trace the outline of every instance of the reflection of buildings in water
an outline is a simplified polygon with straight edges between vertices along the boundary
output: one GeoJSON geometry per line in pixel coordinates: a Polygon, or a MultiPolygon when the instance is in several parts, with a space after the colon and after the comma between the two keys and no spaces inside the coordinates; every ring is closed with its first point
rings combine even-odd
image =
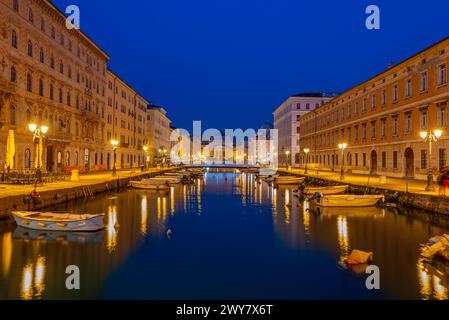
{"type": "Polygon", "coordinates": [[[39,256],[34,264],[32,263],[27,263],[24,267],[22,273],[22,279],[20,289],[20,297],[24,300],[28,300],[32,299],[41,298],[45,289],[46,258],[39,256]]]}
{"type": "Polygon", "coordinates": [[[12,232],[6,232],[1,236],[2,246],[1,244],[2,252],[1,258],[2,263],[3,275],[5,279],[8,279],[11,264],[11,260],[13,249],[13,247],[12,232]]]}
{"type": "Polygon", "coordinates": [[[118,224],[117,221],[117,209],[116,205],[110,205],[108,208],[108,213],[107,234],[107,248],[109,253],[112,253],[115,249],[117,245],[118,230],[117,229],[118,224]]]}
{"type": "Polygon", "coordinates": [[[290,205],[291,207],[290,198],[290,193],[288,189],[286,189],[284,193],[284,197],[285,201],[284,205],[285,207],[285,222],[287,225],[290,224],[290,205]]]}
{"type": "Polygon", "coordinates": [[[338,242],[340,250],[340,253],[342,257],[347,257],[349,254],[349,243],[348,228],[348,224],[346,216],[338,216],[337,220],[338,236],[338,242]]]}
{"type": "Polygon", "coordinates": [[[442,300],[446,300],[449,298],[448,294],[449,274],[449,265],[444,262],[434,261],[432,264],[423,262],[424,261],[419,260],[417,265],[418,269],[419,282],[422,299],[427,300],[433,299],[442,300]]]}
{"type": "Polygon", "coordinates": [[[305,201],[303,204],[303,218],[304,232],[308,237],[310,234],[310,210],[309,212],[310,205],[308,201],[305,201]]]}
{"type": "Polygon", "coordinates": [[[173,215],[174,215],[175,211],[175,196],[174,187],[171,187],[170,190],[170,214],[173,215]]]}

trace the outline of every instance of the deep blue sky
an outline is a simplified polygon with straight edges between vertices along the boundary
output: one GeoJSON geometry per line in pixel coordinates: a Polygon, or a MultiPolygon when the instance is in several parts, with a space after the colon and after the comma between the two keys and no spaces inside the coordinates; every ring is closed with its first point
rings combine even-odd
{"type": "Polygon", "coordinates": [[[203,120],[204,126],[219,128],[256,128],[268,120],[272,121],[272,113],[289,95],[305,91],[333,91],[342,92],[384,70],[390,60],[396,63],[441,39],[449,36],[448,16],[449,0],[408,1],[400,0],[203,0],[130,0],[126,1],[86,0],[53,0],[62,11],[68,4],[77,4],[81,10],[81,28],[111,56],[110,67],[135,88],[148,100],[157,102],[166,108],[175,126],[191,129],[192,120],[203,120]],[[370,4],[377,4],[381,10],[381,31],[368,31],[365,27],[365,8],[370,4]]]}

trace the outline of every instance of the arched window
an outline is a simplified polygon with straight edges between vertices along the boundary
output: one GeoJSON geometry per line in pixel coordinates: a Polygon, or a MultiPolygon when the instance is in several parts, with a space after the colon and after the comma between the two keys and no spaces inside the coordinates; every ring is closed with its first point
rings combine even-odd
{"type": "Polygon", "coordinates": [[[74,165],[77,166],[79,165],[78,157],[78,153],[77,150],[74,154],[74,165]]]}
{"type": "Polygon", "coordinates": [[[28,18],[31,23],[35,22],[34,21],[34,17],[32,9],[30,7],[28,14],[28,18]]]}
{"type": "Polygon", "coordinates": [[[44,84],[42,79],[39,79],[39,95],[42,96],[44,95],[44,84]]]}
{"type": "Polygon", "coordinates": [[[65,166],[68,167],[70,166],[70,153],[68,150],[66,153],[66,161],[65,166]]]}
{"type": "Polygon", "coordinates": [[[11,106],[10,111],[10,124],[12,125],[16,125],[16,110],[15,106],[11,106]]]}
{"type": "Polygon", "coordinates": [[[28,41],[28,47],[27,45],[28,50],[28,54],[31,58],[33,55],[33,46],[31,40],[28,41]]]}
{"type": "Polygon", "coordinates": [[[13,7],[13,8],[15,11],[19,11],[19,4],[18,0],[14,0],[12,1],[13,7]]]}
{"type": "Polygon", "coordinates": [[[13,47],[17,49],[18,47],[18,39],[17,34],[15,30],[12,31],[11,43],[12,47],[13,47]]]}
{"type": "Polygon", "coordinates": [[[26,149],[25,152],[25,161],[24,166],[25,164],[25,169],[30,169],[31,167],[31,154],[30,149],[26,149]]]}
{"type": "Polygon", "coordinates": [[[61,151],[58,151],[57,156],[57,163],[58,165],[62,164],[62,155],[61,151]]]}
{"type": "Polygon", "coordinates": [[[45,63],[45,56],[43,48],[40,48],[40,52],[39,57],[40,55],[40,61],[41,63],[45,63]]]}
{"type": "Polygon", "coordinates": [[[17,78],[17,74],[16,70],[14,66],[11,66],[10,75],[10,81],[12,82],[16,82],[17,78]]]}
{"type": "Polygon", "coordinates": [[[27,90],[28,92],[32,92],[32,78],[31,73],[27,73],[27,90]]]}

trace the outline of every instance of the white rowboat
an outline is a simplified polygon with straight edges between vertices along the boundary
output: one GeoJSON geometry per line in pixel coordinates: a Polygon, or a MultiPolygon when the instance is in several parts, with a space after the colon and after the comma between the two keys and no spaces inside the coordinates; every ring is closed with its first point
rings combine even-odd
{"type": "Polygon", "coordinates": [[[304,182],[305,180],[305,178],[304,177],[286,176],[279,176],[274,179],[274,183],[278,185],[294,185],[294,184],[298,185],[304,182]]]}
{"type": "Polygon", "coordinates": [[[35,212],[17,211],[12,213],[17,224],[22,227],[35,230],[55,231],[78,232],[91,232],[103,229],[105,225],[103,220],[104,214],[81,214],[63,213],[41,212],[35,212]]]}
{"type": "Polygon", "coordinates": [[[302,193],[308,195],[312,195],[316,193],[320,193],[324,195],[337,195],[346,192],[348,189],[348,185],[343,185],[345,186],[337,186],[317,187],[308,187],[303,190],[302,193]]]}
{"type": "Polygon", "coordinates": [[[326,196],[323,196],[312,201],[317,205],[323,207],[366,207],[375,206],[379,201],[384,200],[384,195],[330,195],[326,196]]]}
{"type": "Polygon", "coordinates": [[[170,188],[168,184],[163,181],[157,181],[153,182],[148,180],[144,181],[130,181],[130,186],[134,188],[140,189],[155,190],[167,190],[170,188]]]}

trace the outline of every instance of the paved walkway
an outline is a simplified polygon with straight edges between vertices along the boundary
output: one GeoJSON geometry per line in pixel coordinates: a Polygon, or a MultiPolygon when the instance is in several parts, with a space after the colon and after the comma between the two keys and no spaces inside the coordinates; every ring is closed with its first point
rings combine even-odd
{"type": "MultiPolygon", "coordinates": [[[[385,184],[380,183],[380,178],[377,176],[370,177],[366,175],[362,175],[345,173],[345,178],[343,183],[348,183],[360,186],[367,186],[376,187],[390,190],[407,192],[418,194],[439,196],[439,187],[435,184],[435,192],[429,192],[425,191],[426,185],[426,181],[421,181],[409,179],[391,178],[388,177],[385,184]]],[[[332,172],[313,169],[309,169],[307,176],[341,182],[340,177],[340,171],[332,172]]],[[[298,169],[294,168],[289,171],[286,168],[278,170],[285,173],[289,172],[297,174],[305,175],[303,169],[298,169]]],[[[445,193],[449,196],[449,190],[445,193]]]]}
{"type": "MultiPolygon", "coordinates": [[[[104,182],[116,180],[122,178],[127,178],[142,175],[146,173],[153,173],[165,171],[174,169],[163,168],[165,169],[157,168],[152,168],[145,172],[141,172],[139,169],[131,170],[117,171],[117,177],[113,177],[111,172],[105,172],[82,174],[80,176],[80,181],[73,182],[71,181],[63,181],[38,185],[37,190],[38,192],[59,190],[64,189],[97,184],[104,182]]],[[[0,184],[0,198],[4,198],[12,196],[25,195],[29,195],[34,189],[34,185],[16,185],[0,184]]]]}

